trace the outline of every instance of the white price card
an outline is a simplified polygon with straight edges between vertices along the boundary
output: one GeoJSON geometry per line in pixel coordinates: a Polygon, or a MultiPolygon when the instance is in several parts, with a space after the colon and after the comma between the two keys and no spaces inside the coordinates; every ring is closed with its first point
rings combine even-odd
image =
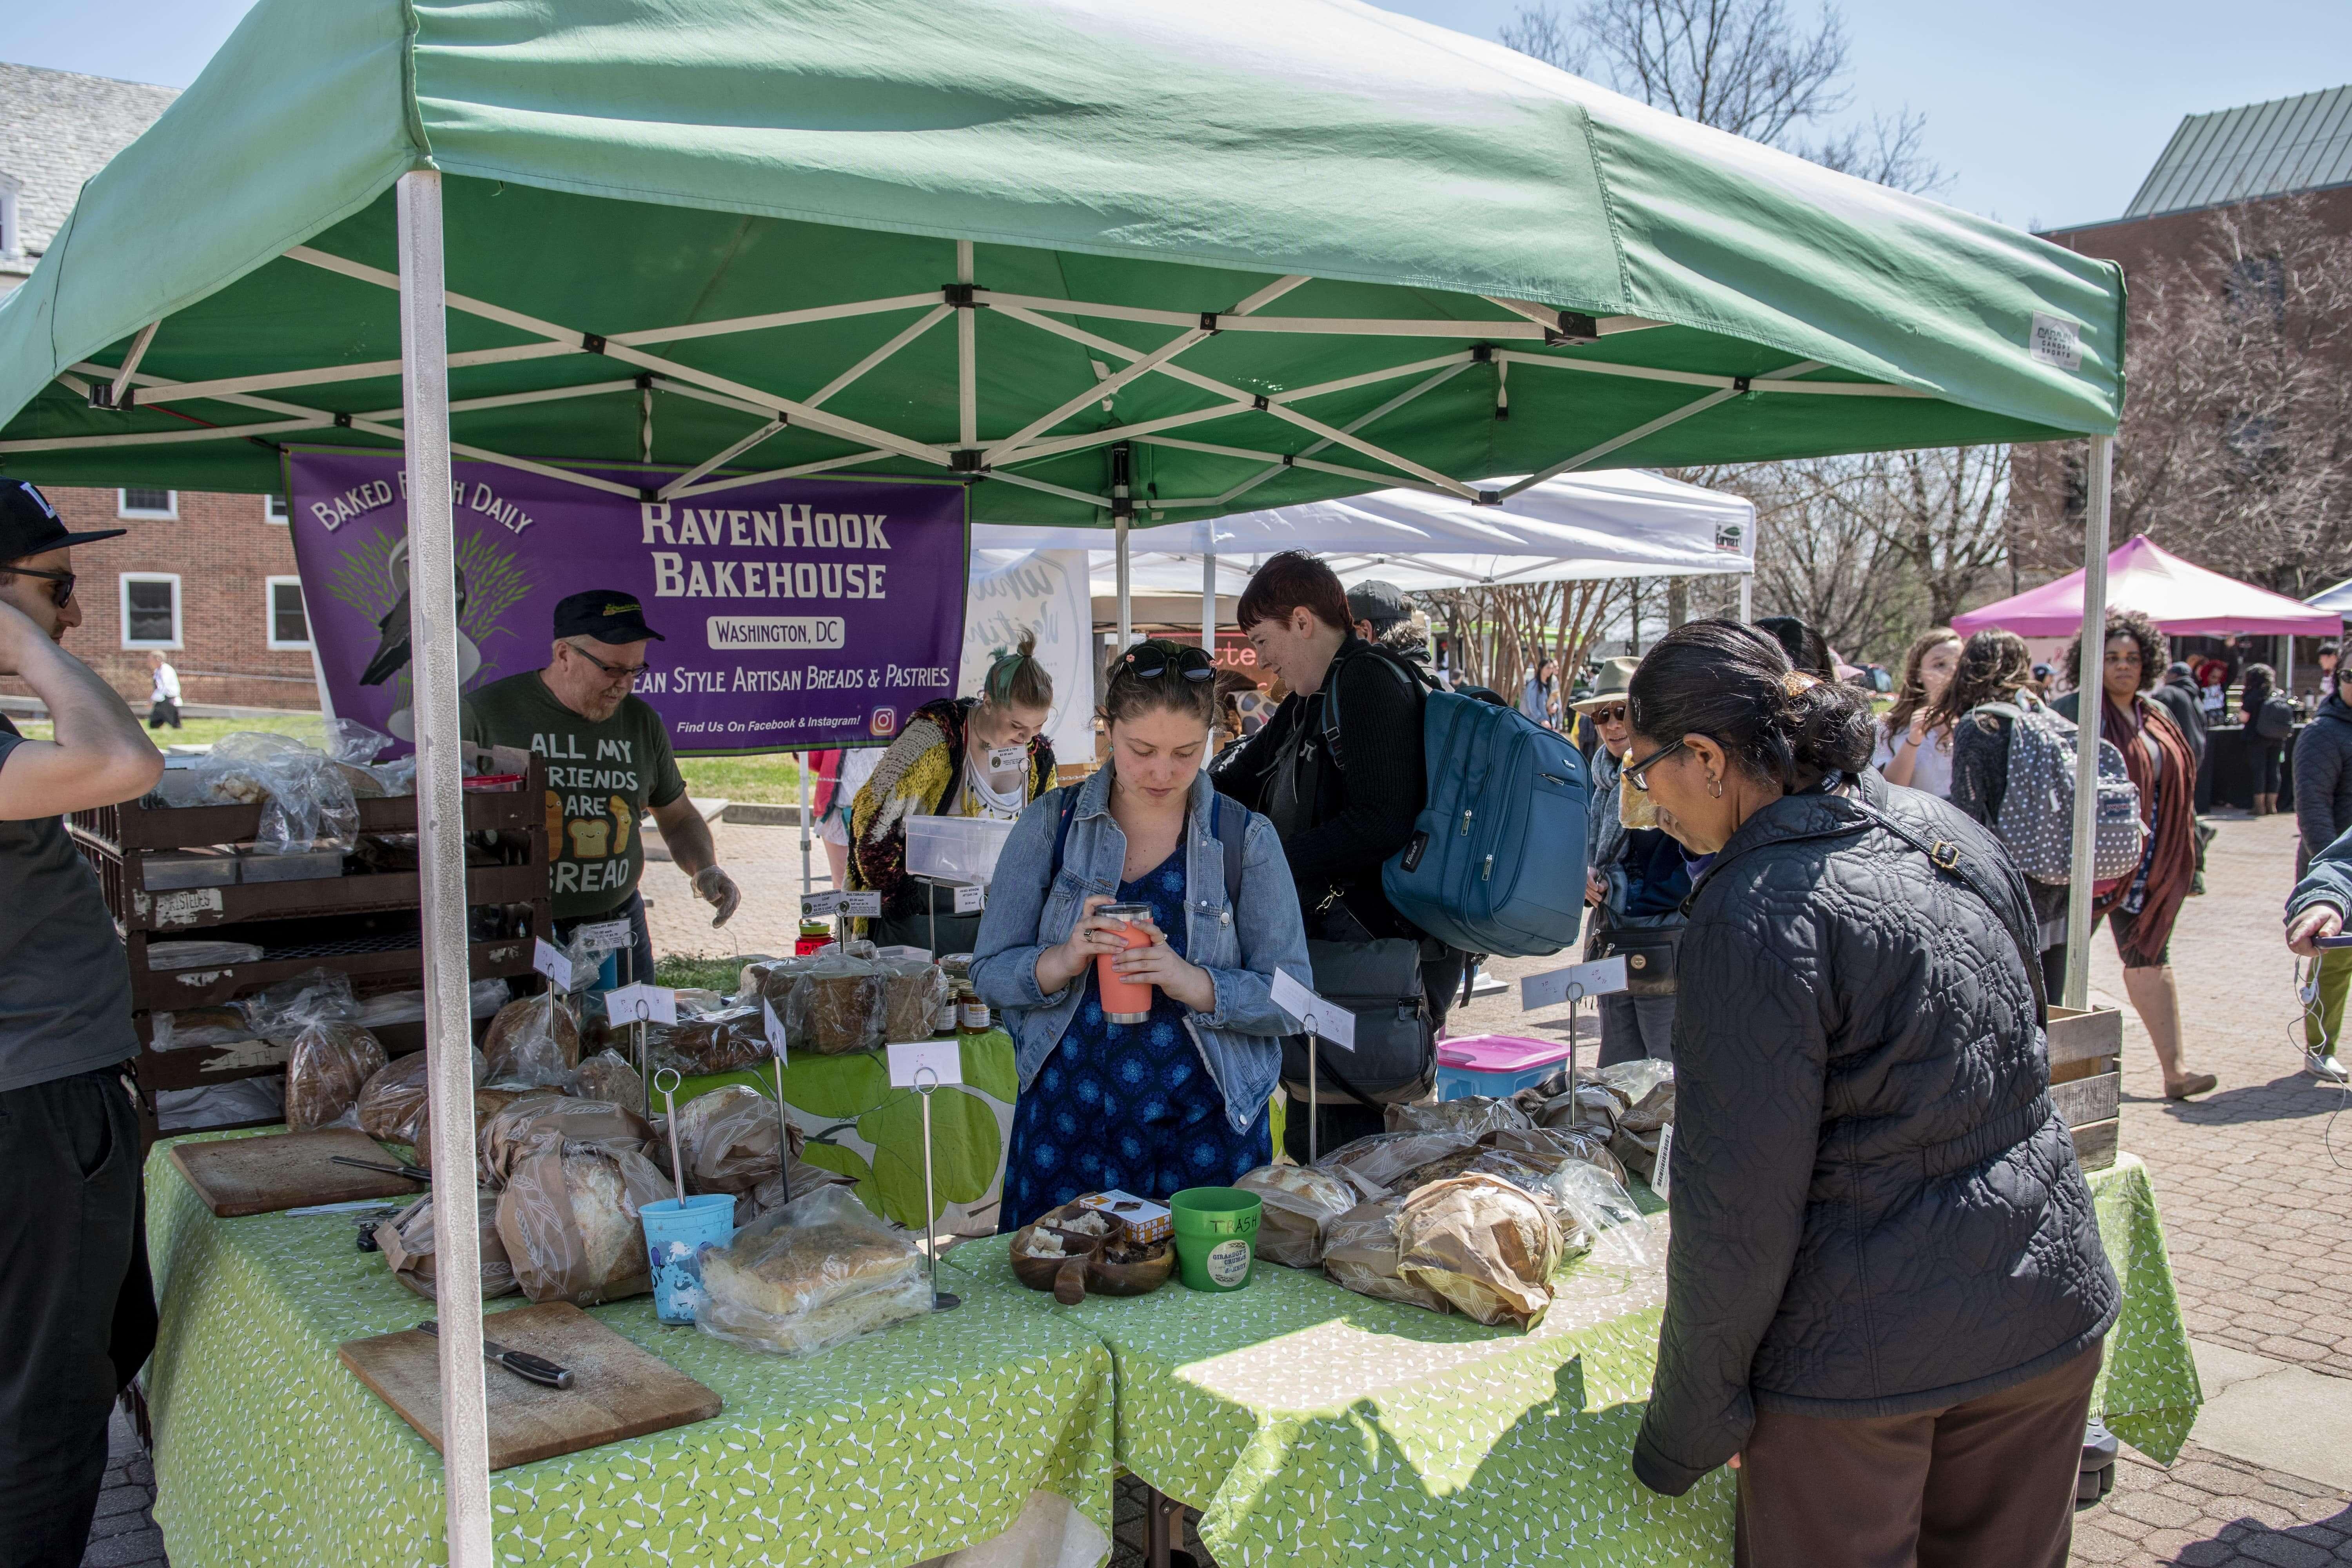
{"type": "Polygon", "coordinates": [[[1651,1185],[1661,1200],[1669,1198],[1671,1180],[1670,1163],[1675,1127],[1670,1121],[1661,1128],[1659,1146],[1657,1150],[1651,1185]]]}
{"type": "Polygon", "coordinates": [[[1345,1049],[1354,1050],[1352,1014],[1345,1008],[1324,998],[1294,979],[1286,972],[1276,970],[1270,986],[1273,1002],[1299,1024],[1302,1029],[1345,1049]]]}
{"type": "Polygon", "coordinates": [[[893,1088],[918,1089],[961,1084],[961,1041],[950,1038],[887,1044],[887,1050],[890,1082],[893,1088]]]}
{"type": "Polygon", "coordinates": [[[918,946],[895,944],[877,947],[876,955],[878,959],[930,962],[932,955],[929,950],[918,946]]]}
{"type": "Polygon", "coordinates": [[[1521,1009],[1531,1010],[1565,1004],[1571,999],[1589,999],[1626,990],[1627,983],[1626,957],[1622,954],[1521,979],[1521,1009]]]}
{"type": "Polygon", "coordinates": [[[848,891],[839,895],[842,900],[839,912],[851,917],[877,918],[882,914],[881,900],[882,897],[879,891],[848,891]]]}
{"type": "Polygon", "coordinates": [[[988,749],[987,757],[987,768],[993,773],[1003,773],[1023,767],[1028,760],[1029,752],[1026,745],[988,749]]]}
{"type": "Polygon", "coordinates": [[[573,987],[573,967],[569,958],[542,937],[535,941],[533,968],[560,988],[568,991],[573,987]]]}
{"type": "Polygon", "coordinates": [[[844,900],[849,896],[842,891],[805,894],[802,900],[803,918],[815,919],[835,917],[843,912],[844,900]]]}
{"type": "Polygon", "coordinates": [[[959,915],[976,913],[983,910],[985,900],[985,889],[977,886],[956,886],[953,890],[954,912],[959,915]]]}
{"type": "Polygon", "coordinates": [[[605,994],[607,1020],[616,1024],[632,1024],[639,1022],[676,1025],[677,1016],[676,990],[641,983],[615,988],[605,994]]]}
{"type": "Polygon", "coordinates": [[[573,929],[573,941],[593,951],[608,952],[626,950],[633,946],[633,933],[630,921],[625,919],[583,925],[573,929]]]}
{"type": "Polygon", "coordinates": [[[775,1013],[772,1003],[763,997],[761,1005],[765,1037],[774,1055],[779,1061],[788,1065],[787,1036],[785,1026],[775,1013]]]}

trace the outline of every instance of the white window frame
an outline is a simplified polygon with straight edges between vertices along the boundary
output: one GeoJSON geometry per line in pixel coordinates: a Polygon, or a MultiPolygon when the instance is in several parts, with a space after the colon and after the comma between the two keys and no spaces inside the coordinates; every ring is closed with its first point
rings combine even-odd
{"type": "MultiPolygon", "coordinates": [[[[313,647],[313,641],[307,638],[301,641],[281,641],[277,637],[275,593],[279,586],[290,585],[300,591],[302,584],[299,575],[268,576],[265,580],[265,632],[268,648],[276,651],[308,651],[313,647]]],[[[304,600],[305,625],[307,629],[307,595],[304,600]]]]}
{"type": "Polygon", "coordinates": [[[263,495],[263,521],[268,524],[284,527],[290,526],[290,500],[286,496],[271,493],[263,495]]]}
{"type": "Polygon", "coordinates": [[[22,247],[19,197],[20,186],[16,180],[5,174],[0,174],[0,257],[16,258],[20,256],[22,247]]]}
{"type": "Polygon", "coordinates": [[[178,650],[184,648],[184,604],[181,575],[173,573],[126,572],[118,575],[118,608],[121,646],[128,650],[178,650]],[[169,642],[135,639],[131,635],[130,585],[136,582],[161,582],[169,584],[173,591],[173,633],[169,642]]]}
{"type": "Polygon", "coordinates": [[[178,491],[167,489],[168,504],[163,509],[133,508],[128,503],[126,489],[118,489],[118,518],[127,520],[176,521],[178,517],[178,491]]]}

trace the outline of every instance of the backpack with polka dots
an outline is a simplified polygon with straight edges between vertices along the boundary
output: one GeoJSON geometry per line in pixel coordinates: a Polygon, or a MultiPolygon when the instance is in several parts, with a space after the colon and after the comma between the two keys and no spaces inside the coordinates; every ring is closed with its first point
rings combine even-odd
{"type": "MultiPolygon", "coordinates": [[[[2071,881],[2078,736],[2077,725],[2042,703],[1985,703],[1971,710],[2011,720],[2005,789],[1991,827],[2026,877],[2047,885],[2065,885],[2071,881]]],[[[2095,885],[2111,883],[2131,875],[2141,858],[2145,837],[2137,793],[2117,746],[2103,738],[2097,743],[2097,787],[2092,868],[2095,885]]]]}

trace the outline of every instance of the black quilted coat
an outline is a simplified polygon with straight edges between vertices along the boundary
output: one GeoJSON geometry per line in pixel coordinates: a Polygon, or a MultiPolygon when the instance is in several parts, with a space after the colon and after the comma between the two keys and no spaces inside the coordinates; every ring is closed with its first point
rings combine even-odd
{"type": "Polygon", "coordinates": [[[2023,882],[1991,837],[1942,801],[1864,773],[1862,798],[1931,843],[1949,844],[2006,907],[1998,914],[1963,883],[1865,816],[1852,799],[1817,792],[1785,797],[1750,816],[1711,865],[1687,901],[1676,1020],[1677,1121],[1672,1160],[1669,1286],[1654,1384],[1632,1463],[1650,1489],[1676,1496],[1742,1448],[1759,1407],[1825,1417],[1875,1417],[1939,1407],[2033,1378],[2086,1350],[2111,1324],[2120,1301],[2070,1138],[2049,1100],[2047,1060],[2030,978],[2008,931],[2034,929],[2023,882]]]}

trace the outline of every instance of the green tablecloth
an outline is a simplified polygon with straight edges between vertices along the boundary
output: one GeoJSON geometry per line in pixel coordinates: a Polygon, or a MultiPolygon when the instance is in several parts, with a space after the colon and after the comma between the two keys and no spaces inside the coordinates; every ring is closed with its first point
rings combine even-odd
{"type": "MultiPolygon", "coordinates": [[[[1208,1297],[1172,1284],[1150,1297],[1061,1308],[1032,1291],[1034,1308],[1098,1333],[1118,1364],[1119,1461],[1157,1489],[1200,1510],[1202,1539],[1223,1568],[1272,1564],[1463,1563],[1622,1565],[1729,1562],[1732,1478],[1720,1470],[1679,1500],[1655,1496],[1633,1480],[1627,1462],[1652,1376],[1664,1288],[1664,1218],[1646,1219],[1649,1260],[1638,1268],[1588,1257],[1562,1271],[1559,1299],[1537,1332],[1527,1336],[1351,1295],[1314,1274],[1262,1265],[1244,1291],[1208,1297]]],[[[2144,1167],[2129,1157],[2092,1179],[2103,1231],[2125,1288],[2126,1310],[2109,1338],[2098,1405],[2119,1436],[2165,1460],[2176,1454],[2200,1398],[2144,1167]]],[[[964,1276],[997,1288],[1012,1282],[1003,1237],[946,1255],[964,1276]]]]}
{"type": "MultiPolygon", "coordinates": [[[[793,1058],[783,1071],[783,1096],[789,1120],[809,1139],[803,1158],[814,1164],[851,1176],[868,1208],[897,1223],[919,1229],[924,1222],[919,1094],[891,1088],[882,1051],[827,1057],[803,1053],[793,1058]]],[[[940,1230],[984,1235],[993,1232],[1017,1085],[1014,1043],[1001,1028],[961,1040],[961,1085],[940,1089],[933,1093],[933,1201],[940,1230]]],[[[681,1101],[725,1084],[746,1082],[773,1100],[776,1090],[774,1068],[688,1078],[674,1094],[681,1101]]]]}
{"type": "MultiPolygon", "coordinates": [[[[803,1360],[764,1355],[655,1321],[649,1297],[593,1310],[597,1319],[720,1394],[726,1409],[708,1422],[498,1472],[490,1479],[501,1563],[857,1563],[891,1568],[975,1544],[1004,1531],[1040,1489],[1071,1502],[1107,1537],[1110,1526],[1113,1418],[1110,1359],[1097,1338],[1003,1291],[973,1286],[963,1306],[803,1360]]],[[[444,1562],[440,1463],[433,1449],[336,1360],[340,1342],[413,1325],[433,1310],[394,1280],[379,1256],[354,1250],[354,1225],[341,1215],[215,1219],[159,1146],[148,1164],[149,1236],[162,1309],[162,1336],[146,1377],[156,1434],[157,1515],[175,1564],[354,1568],[444,1562]]]]}

